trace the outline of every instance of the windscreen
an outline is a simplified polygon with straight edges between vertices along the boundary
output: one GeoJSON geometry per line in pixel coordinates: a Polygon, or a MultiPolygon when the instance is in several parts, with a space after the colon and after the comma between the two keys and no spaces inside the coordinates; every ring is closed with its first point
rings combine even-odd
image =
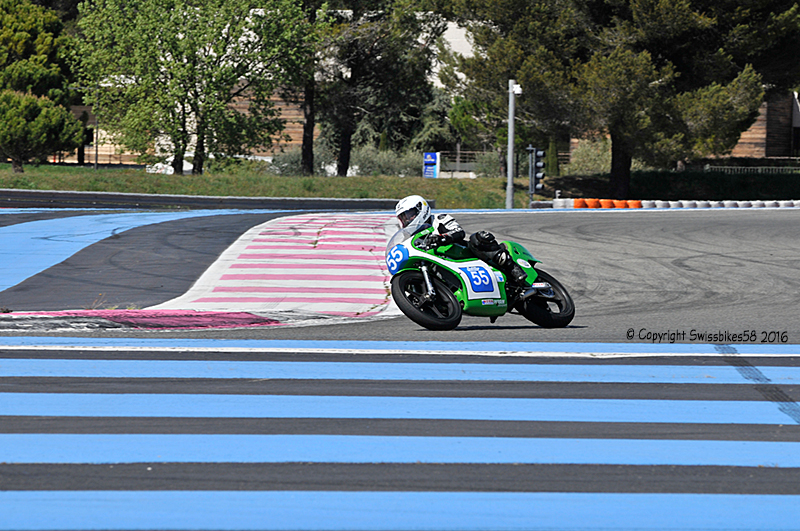
{"type": "Polygon", "coordinates": [[[405,241],[413,236],[413,232],[405,228],[402,228],[394,234],[390,239],[387,245],[386,250],[386,254],[396,245],[405,241]]]}
{"type": "Polygon", "coordinates": [[[386,254],[396,245],[405,241],[413,237],[414,235],[431,227],[431,224],[424,224],[413,231],[406,228],[402,228],[393,235],[390,239],[387,245],[386,250],[386,254]]]}

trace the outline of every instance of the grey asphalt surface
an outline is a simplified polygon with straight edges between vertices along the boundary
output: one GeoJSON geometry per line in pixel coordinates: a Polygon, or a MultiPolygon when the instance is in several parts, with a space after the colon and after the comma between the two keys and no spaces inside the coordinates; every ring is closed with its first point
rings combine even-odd
{"type": "MultiPolygon", "coordinates": [[[[539,266],[559,279],[570,292],[576,304],[576,317],[568,328],[552,330],[539,328],[518,315],[506,315],[492,325],[487,318],[466,317],[455,331],[431,332],[404,318],[337,325],[290,328],[286,327],[196,332],[158,332],[160,337],[219,337],[275,339],[505,341],[651,342],[656,335],[673,333],[676,342],[699,342],[694,333],[731,334],[755,333],[756,342],[775,340],[774,332],[785,333],[788,343],[800,343],[800,223],[800,209],[720,209],[708,210],[624,211],[530,211],[506,213],[454,213],[468,232],[486,229],[503,238],[521,242],[543,263],[539,266]]],[[[268,217],[220,216],[166,223],[129,231],[85,249],[68,260],[0,294],[0,306],[15,310],[71,309],[92,307],[99,293],[105,293],[104,305],[143,307],[178,295],[242,231],[268,217]]],[[[86,334],[112,335],[119,332],[107,330],[86,334]]],[[[126,337],[139,332],[124,331],[126,337]]]]}
{"type": "MultiPolygon", "coordinates": [[[[100,308],[144,308],[182,295],[217,257],[247,229],[284,214],[232,214],[179,220],[132,229],[95,243],[60,263],[0,293],[0,306],[16,311],[31,310],[54,310],[100,308]]],[[[18,215],[20,220],[51,219],[57,214],[49,212],[40,214],[18,215]]],[[[12,216],[0,216],[0,220],[18,217],[12,216]]]]}

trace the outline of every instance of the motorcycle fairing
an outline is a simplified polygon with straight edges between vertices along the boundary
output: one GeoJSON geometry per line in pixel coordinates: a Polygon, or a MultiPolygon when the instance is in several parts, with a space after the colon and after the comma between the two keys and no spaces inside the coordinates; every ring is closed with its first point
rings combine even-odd
{"type": "Polygon", "coordinates": [[[505,281],[504,276],[486,263],[478,259],[474,259],[455,263],[417,249],[412,244],[400,243],[393,246],[386,254],[386,261],[389,272],[394,275],[421,260],[433,263],[447,269],[459,277],[463,286],[466,290],[466,297],[467,301],[483,299],[501,299],[505,297],[500,288],[501,283],[505,281]]]}
{"type": "MultiPolygon", "coordinates": [[[[467,290],[467,300],[486,299],[497,299],[504,298],[504,294],[500,290],[500,283],[497,276],[491,266],[480,260],[476,259],[468,262],[462,262],[458,264],[457,272],[461,277],[463,284],[467,290]]],[[[448,263],[443,261],[443,265],[452,271],[453,267],[448,263]]]]}

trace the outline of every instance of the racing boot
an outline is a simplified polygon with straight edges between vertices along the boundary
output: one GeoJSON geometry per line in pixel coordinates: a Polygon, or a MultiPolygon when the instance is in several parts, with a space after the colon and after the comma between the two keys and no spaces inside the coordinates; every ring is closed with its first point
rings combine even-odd
{"type": "Polygon", "coordinates": [[[527,287],[527,274],[512,258],[510,254],[506,249],[503,249],[497,253],[494,258],[499,267],[506,275],[510,283],[522,287],[527,287]]]}

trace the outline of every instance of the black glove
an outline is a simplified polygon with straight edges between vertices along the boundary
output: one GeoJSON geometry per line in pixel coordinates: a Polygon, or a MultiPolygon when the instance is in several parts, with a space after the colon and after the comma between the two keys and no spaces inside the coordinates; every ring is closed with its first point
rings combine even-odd
{"type": "Polygon", "coordinates": [[[431,249],[437,247],[442,244],[444,239],[440,235],[432,233],[425,236],[422,240],[421,245],[422,243],[422,248],[426,250],[431,249]]]}

